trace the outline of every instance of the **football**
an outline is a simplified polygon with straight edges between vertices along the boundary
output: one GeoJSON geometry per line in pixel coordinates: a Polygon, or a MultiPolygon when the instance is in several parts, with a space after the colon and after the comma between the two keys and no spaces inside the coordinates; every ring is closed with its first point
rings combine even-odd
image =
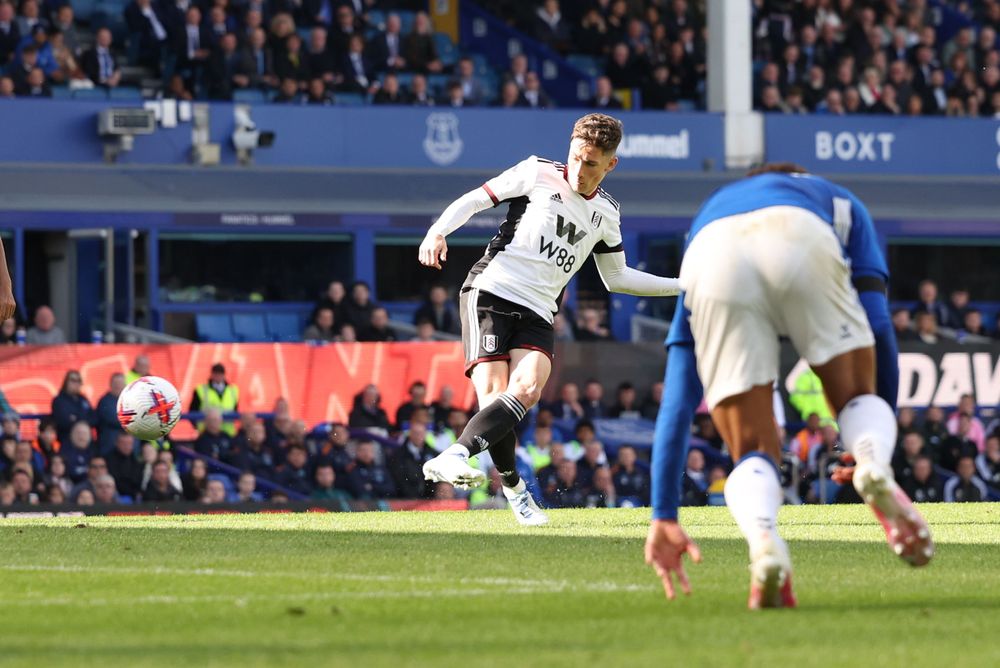
{"type": "Polygon", "coordinates": [[[117,416],[122,427],[129,433],[142,440],[155,440],[166,436],[179,420],[181,413],[181,403],[177,390],[168,380],[154,376],[144,376],[134,381],[125,387],[119,396],[117,404],[117,416]]]}

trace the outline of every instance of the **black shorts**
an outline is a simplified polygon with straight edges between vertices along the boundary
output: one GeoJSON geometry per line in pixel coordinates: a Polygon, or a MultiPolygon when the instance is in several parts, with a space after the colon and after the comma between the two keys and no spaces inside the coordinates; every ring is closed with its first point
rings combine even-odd
{"type": "Polygon", "coordinates": [[[554,348],[554,333],[552,325],[530,309],[475,288],[464,288],[460,296],[460,314],[462,325],[462,337],[466,363],[465,374],[470,377],[474,366],[482,362],[509,360],[511,350],[519,348],[540,351],[552,359],[554,348]]]}

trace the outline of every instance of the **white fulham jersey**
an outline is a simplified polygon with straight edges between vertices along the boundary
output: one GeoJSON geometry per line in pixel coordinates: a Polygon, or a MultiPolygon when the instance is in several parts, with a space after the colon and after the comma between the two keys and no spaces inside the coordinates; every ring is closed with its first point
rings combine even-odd
{"type": "Polygon", "coordinates": [[[509,202],[507,217],[489,244],[485,254],[472,268],[465,284],[529,308],[550,323],[558,309],[558,301],[568,282],[592,253],[618,252],[622,250],[618,202],[601,188],[588,198],[573,191],[567,180],[567,167],[563,164],[531,156],[481,186],[496,205],[509,202]]]}

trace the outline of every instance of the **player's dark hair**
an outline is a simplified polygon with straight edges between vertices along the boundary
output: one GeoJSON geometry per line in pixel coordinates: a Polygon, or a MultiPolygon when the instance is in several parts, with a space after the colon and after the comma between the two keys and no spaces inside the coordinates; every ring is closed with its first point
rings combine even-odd
{"type": "Polygon", "coordinates": [[[792,173],[805,174],[809,171],[802,166],[789,162],[780,162],[776,163],[766,163],[753,167],[747,172],[746,176],[749,177],[770,173],[792,173]]]}
{"type": "Polygon", "coordinates": [[[586,143],[607,152],[614,153],[621,141],[623,132],[621,121],[609,115],[597,113],[593,113],[584,116],[577,120],[573,128],[571,139],[580,138],[586,143]]]}

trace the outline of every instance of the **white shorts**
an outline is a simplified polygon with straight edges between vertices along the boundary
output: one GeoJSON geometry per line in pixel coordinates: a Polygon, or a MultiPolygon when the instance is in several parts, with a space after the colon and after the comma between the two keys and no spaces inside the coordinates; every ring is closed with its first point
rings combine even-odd
{"type": "Polygon", "coordinates": [[[685,305],[691,312],[690,326],[694,337],[698,371],[704,387],[706,402],[710,409],[727,398],[774,381],[778,373],[780,348],[779,336],[788,336],[799,353],[812,366],[820,365],[845,352],[874,345],[874,337],[850,277],[850,270],[831,226],[810,211],[792,206],[775,206],[717,220],[698,233],[683,257],[679,284],[685,292],[685,305]]]}

